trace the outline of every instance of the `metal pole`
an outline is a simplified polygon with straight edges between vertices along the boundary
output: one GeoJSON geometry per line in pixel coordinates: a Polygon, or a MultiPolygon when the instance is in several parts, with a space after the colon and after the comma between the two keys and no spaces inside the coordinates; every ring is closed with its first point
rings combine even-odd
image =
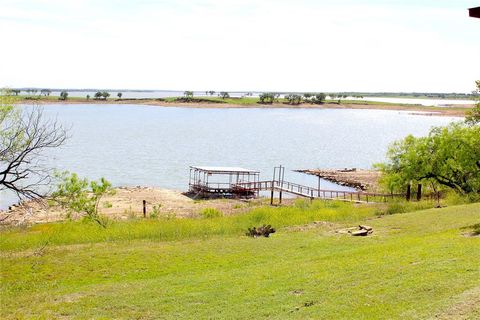
{"type": "Polygon", "coordinates": [[[318,178],[318,197],[320,197],[320,191],[321,183],[321,179],[319,175],[318,178]]]}
{"type": "Polygon", "coordinates": [[[274,167],[274,171],[273,176],[271,188],[271,198],[270,205],[273,205],[274,190],[274,186],[276,174],[276,167],[274,167]]]}
{"type": "Polygon", "coordinates": [[[282,201],[282,191],[283,185],[284,173],[284,169],[281,164],[279,168],[279,181],[280,185],[279,198],[279,202],[281,205],[282,201]]]}

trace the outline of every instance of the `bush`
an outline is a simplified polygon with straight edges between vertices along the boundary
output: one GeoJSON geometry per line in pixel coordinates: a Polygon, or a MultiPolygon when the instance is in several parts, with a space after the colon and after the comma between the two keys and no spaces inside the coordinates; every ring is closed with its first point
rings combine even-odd
{"type": "Polygon", "coordinates": [[[433,202],[429,201],[412,202],[402,201],[397,201],[388,203],[384,206],[380,206],[377,210],[376,215],[388,215],[402,213],[417,211],[431,208],[435,206],[433,202]]]}
{"type": "Polygon", "coordinates": [[[406,206],[404,203],[394,202],[395,203],[390,203],[387,207],[385,211],[385,214],[389,215],[394,214],[403,213],[407,212],[406,206]]]}
{"type": "Polygon", "coordinates": [[[154,205],[151,213],[150,214],[150,218],[155,219],[157,219],[158,218],[160,213],[160,209],[162,205],[160,204],[156,205],[154,205]]]}
{"type": "Polygon", "coordinates": [[[476,224],[473,227],[473,234],[478,235],[480,235],[480,223],[476,224]]]}
{"type": "Polygon", "coordinates": [[[213,218],[222,217],[223,215],[223,213],[219,210],[215,208],[204,208],[200,213],[200,215],[204,218],[213,218]]]}

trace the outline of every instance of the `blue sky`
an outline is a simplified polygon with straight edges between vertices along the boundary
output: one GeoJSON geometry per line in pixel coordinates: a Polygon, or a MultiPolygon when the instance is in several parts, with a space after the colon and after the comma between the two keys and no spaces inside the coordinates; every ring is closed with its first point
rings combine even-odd
{"type": "Polygon", "coordinates": [[[0,31],[2,46],[0,53],[0,86],[18,87],[105,88],[206,90],[336,91],[404,91],[469,92],[474,88],[474,80],[480,79],[480,19],[468,18],[467,8],[480,5],[478,1],[407,1],[257,0],[190,0],[132,1],[0,0],[0,31]]]}

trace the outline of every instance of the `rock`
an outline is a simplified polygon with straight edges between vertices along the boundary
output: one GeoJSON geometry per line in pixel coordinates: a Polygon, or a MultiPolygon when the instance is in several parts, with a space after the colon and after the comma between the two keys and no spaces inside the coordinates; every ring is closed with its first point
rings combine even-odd
{"type": "Polygon", "coordinates": [[[372,227],[364,225],[359,225],[359,229],[363,230],[372,231],[373,229],[372,227]]]}
{"type": "Polygon", "coordinates": [[[359,231],[355,231],[351,232],[351,235],[354,236],[366,236],[370,233],[366,230],[357,230],[359,231]]]}

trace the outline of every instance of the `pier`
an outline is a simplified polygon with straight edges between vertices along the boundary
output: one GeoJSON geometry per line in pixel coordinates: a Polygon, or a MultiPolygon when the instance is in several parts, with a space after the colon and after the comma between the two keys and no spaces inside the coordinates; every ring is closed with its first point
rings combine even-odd
{"type": "Polygon", "coordinates": [[[405,197],[405,194],[390,194],[360,191],[345,191],[321,189],[319,184],[317,188],[296,183],[284,180],[285,167],[281,166],[275,167],[272,180],[259,180],[260,171],[256,170],[248,169],[237,167],[222,167],[190,166],[189,192],[197,197],[206,198],[218,197],[235,198],[255,198],[259,196],[261,192],[270,192],[271,204],[273,204],[275,191],[279,194],[279,203],[281,203],[284,192],[285,193],[304,198],[315,199],[334,200],[361,203],[385,202],[389,199],[405,197]]]}

